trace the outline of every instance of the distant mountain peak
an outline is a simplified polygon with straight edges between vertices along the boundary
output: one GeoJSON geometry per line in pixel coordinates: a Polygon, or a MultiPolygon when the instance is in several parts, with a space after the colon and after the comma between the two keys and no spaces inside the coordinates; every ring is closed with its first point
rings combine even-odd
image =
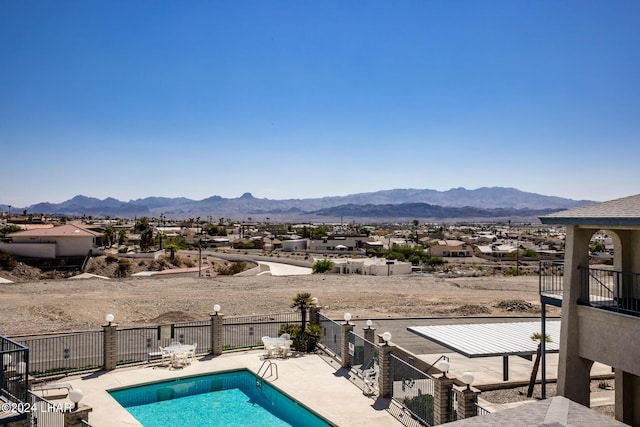
{"type": "Polygon", "coordinates": [[[424,217],[448,218],[480,217],[484,218],[495,217],[534,215],[541,210],[563,210],[594,203],[590,201],[579,201],[558,197],[541,195],[507,187],[483,187],[472,190],[459,187],[444,191],[411,188],[384,190],[373,192],[319,198],[274,200],[265,198],[255,198],[249,191],[236,198],[224,198],[216,195],[199,201],[186,198],[150,197],[125,202],[109,197],[103,200],[80,195],[61,203],[41,203],[29,206],[28,212],[58,215],[81,215],[123,217],[147,216],[157,217],[163,214],[167,217],[179,219],[206,215],[229,218],[264,215],[275,221],[309,220],[313,217],[324,222],[329,216],[337,215],[339,219],[358,220],[364,218],[397,218],[411,216],[418,219],[424,217]]]}

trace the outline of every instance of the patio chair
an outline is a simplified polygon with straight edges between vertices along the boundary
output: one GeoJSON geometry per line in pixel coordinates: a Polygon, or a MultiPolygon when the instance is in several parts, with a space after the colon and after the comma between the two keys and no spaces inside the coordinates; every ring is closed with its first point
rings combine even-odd
{"type": "Polygon", "coordinates": [[[270,341],[270,337],[266,336],[262,337],[264,348],[263,358],[271,358],[276,356],[277,350],[276,346],[270,341]]]}
{"type": "Polygon", "coordinates": [[[291,346],[293,343],[293,341],[289,339],[286,339],[281,349],[281,354],[283,358],[285,358],[291,356],[291,346]]]}
{"type": "Polygon", "coordinates": [[[195,360],[196,355],[197,343],[194,343],[193,346],[193,348],[188,351],[188,356],[191,360],[195,360]]]}
{"type": "Polygon", "coordinates": [[[164,366],[169,366],[172,362],[172,353],[164,349],[163,347],[159,346],[159,351],[161,358],[161,365],[164,366]]]}
{"type": "Polygon", "coordinates": [[[173,357],[171,365],[174,368],[182,368],[190,364],[189,353],[188,351],[178,351],[173,354],[173,357]]]}

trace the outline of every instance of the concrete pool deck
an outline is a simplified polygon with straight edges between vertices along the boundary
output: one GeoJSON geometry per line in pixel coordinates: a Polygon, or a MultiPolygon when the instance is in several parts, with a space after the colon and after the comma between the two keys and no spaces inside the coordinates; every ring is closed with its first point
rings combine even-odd
{"type": "MultiPolygon", "coordinates": [[[[277,366],[278,376],[266,374],[264,378],[279,389],[336,425],[341,426],[361,426],[365,427],[401,426],[385,409],[389,403],[388,399],[375,399],[364,396],[362,392],[336,364],[330,364],[316,354],[294,354],[291,358],[274,360],[277,366]]],[[[57,382],[69,384],[74,388],[82,389],[84,396],[81,403],[93,408],[88,420],[93,427],[121,427],[142,425],[111,397],[106,390],[133,385],[187,376],[246,368],[255,373],[259,370],[262,364],[262,349],[224,354],[215,358],[206,356],[198,359],[182,369],[171,369],[155,365],[150,365],[122,368],[107,372],[103,371],[87,374],[67,377],[57,382]]]]}

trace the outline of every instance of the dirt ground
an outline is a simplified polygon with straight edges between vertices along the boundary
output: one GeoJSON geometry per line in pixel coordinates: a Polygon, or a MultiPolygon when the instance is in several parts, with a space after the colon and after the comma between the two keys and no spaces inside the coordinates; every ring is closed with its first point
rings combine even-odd
{"type": "MultiPolygon", "coordinates": [[[[118,325],[129,326],[208,318],[215,304],[221,304],[221,313],[228,316],[272,313],[289,311],[293,297],[299,292],[308,292],[317,297],[323,313],[334,318],[341,318],[345,312],[350,312],[354,318],[436,317],[479,315],[531,315],[539,312],[538,280],[537,276],[446,278],[419,275],[387,277],[321,274],[282,277],[272,276],[242,277],[227,276],[197,277],[197,272],[184,275],[164,275],[157,277],[114,279],[60,279],[24,281],[17,283],[0,283],[0,335],[11,336],[61,331],[94,330],[99,328],[108,312],[114,314],[118,325]]],[[[560,314],[549,309],[549,314],[560,314]]]]}

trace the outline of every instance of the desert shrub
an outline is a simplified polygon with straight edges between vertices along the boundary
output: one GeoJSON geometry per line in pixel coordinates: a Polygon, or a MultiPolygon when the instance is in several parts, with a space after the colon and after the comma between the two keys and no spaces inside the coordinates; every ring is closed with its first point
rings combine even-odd
{"type": "Polygon", "coordinates": [[[128,248],[126,247],[121,247],[118,249],[118,253],[123,253],[123,254],[128,252],[128,248]]]}
{"type": "Polygon", "coordinates": [[[14,255],[10,253],[0,252],[0,268],[7,270],[12,270],[17,266],[17,262],[15,257],[14,255]]]}
{"type": "Polygon", "coordinates": [[[126,259],[122,259],[118,260],[118,267],[116,271],[117,278],[118,277],[123,277],[127,275],[130,272],[131,268],[130,262],[126,259]]]}
{"type": "Polygon", "coordinates": [[[313,274],[314,273],[324,273],[330,271],[334,268],[334,263],[327,259],[325,260],[320,260],[316,261],[312,267],[313,274]]]}
{"type": "Polygon", "coordinates": [[[218,268],[218,273],[222,275],[233,275],[237,274],[246,270],[246,263],[242,262],[237,262],[229,264],[223,267],[218,268]]]}
{"type": "Polygon", "coordinates": [[[116,255],[112,254],[107,254],[105,258],[105,260],[107,263],[111,263],[118,262],[118,258],[119,259],[116,255]]]}

